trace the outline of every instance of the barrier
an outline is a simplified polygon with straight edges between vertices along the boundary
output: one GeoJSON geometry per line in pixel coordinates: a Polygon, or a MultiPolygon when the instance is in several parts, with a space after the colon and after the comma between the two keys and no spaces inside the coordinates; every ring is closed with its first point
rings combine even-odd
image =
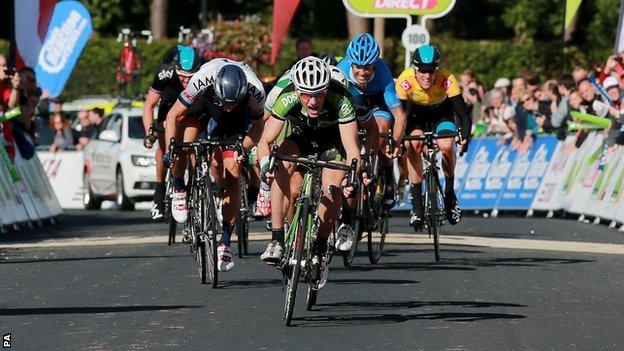
{"type": "Polygon", "coordinates": [[[84,188],[82,174],[84,162],[84,155],[82,151],[74,150],[65,150],[56,153],[52,153],[47,151],[37,151],[37,155],[41,166],[57,198],[61,208],[66,209],[84,209],[83,196],[84,188]]]}

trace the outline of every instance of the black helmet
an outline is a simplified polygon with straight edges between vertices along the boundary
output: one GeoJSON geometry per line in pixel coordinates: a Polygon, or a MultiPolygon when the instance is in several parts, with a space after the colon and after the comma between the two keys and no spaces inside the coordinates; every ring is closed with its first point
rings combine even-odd
{"type": "Polygon", "coordinates": [[[324,61],[329,65],[336,66],[338,62],[335,56],[329,53],[323,53],[318,56],[318,57],[324,61]]]}
{"type": "Polygon", "coordinates": [[[216,96],[222,104],[237,104],[245,97],[248,89],[248,82],[244,71],[239,66],[231,64],[226,64],[220,69],[215,78],[214,83],[214,88],[216,96]]]}
{"type": "Polygon", "coordinates": [[[412,54],[411,64],[417,68],[425,68],[433,69],[437,68],[439,64],[442,59],[442,55],[436,47],[432,45],[423,45],[416,49],[412,54]]]}
{"type": "Polygon", "coordinates": [[[175,54],[173,58],[173,62],[178,72],[184,75],[191,75],[199,70],[201,66],[201,57],[199,53],[195,48],[188,46],[181,45],[177,45],[176,48],[175,54]]]}

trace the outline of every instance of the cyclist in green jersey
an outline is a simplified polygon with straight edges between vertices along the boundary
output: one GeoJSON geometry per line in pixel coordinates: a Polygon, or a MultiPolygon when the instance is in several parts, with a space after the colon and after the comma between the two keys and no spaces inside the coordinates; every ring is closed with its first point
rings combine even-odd
{"type": "MultiPolygon", "coordinates": [[[[271,183],[271,200],[272,240],[261,257],[266,263],[275,264],[281,260],[284,240],[284,200],[291,204],[297,195],[290,190],[299,187],[301,179],[294,164],[280,161],[275,171],[269,170],[270,145],[275,142],[286,120],[291,124],[292,131],[279,146],[279,153],[284,154],[306,156],[316,152],[320,159],[340,162],[345,160],[360,159],[355,112],[351,104],[349,94],[343,82],[332,77],[332,71],[329,65],[322,60],[315,57],[306,57],[296,63],[290,71],[291,83],[278,89],[283,89],[276,98],[271,110],[271,116],[265,125],[265,129],[258,145],[258,154],[263,175],[271,183]]],[[[355,190],[353,186],[345,186],[341,194],[340,190],[346,172],[326,169],[322,173],[323,198],[318,209],[319,215],[319,235],[314,246],[316,257],[324,257],[328,238],[337,218],[343,196],[350,197],[355,190]]],[[[328,271],[325,262],[321,262],[322,277],[320,287],[327,281],[328,271]]]]}

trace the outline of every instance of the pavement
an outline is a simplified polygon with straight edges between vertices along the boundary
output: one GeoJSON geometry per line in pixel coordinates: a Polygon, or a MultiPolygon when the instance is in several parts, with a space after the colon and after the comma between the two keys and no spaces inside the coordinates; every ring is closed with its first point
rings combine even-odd
{"type": "Polygon", "coordinates": [[[264,248],[266,234],[261,223],[252,225],[251,257],[236,261],[235,270],[220,275],[220,288],[214,289],[200,283],[197,266],[185,244],[166,246],[165,225],[150,223],[146,212],[69,211],[62,224],[0,236],[0,267],[3,283],[0,287],[0,333],[10,333],[13,350],[199,350],[210,349],[265,350],[382,350],[623,350],[624,300],[620,297],[624,282],[624,256],[616,251],[624,244],[624,235],[612,229],[569,220],[513,217],[486,218],[467,217],[457,226],[443,226],[442,262],[435,262],[426,236],[412,234],[405,217],[393,218],[390,228],[392,242],[406,241],[400,244],[388,244],[379,265],[369,265],[365,251],[360,251],[351,269],[343,267],[340,257],[333,258],[329,284],[321,291],[314,311],[305,311],[305,290],[301,288],[295,308],[293,327],[283,326],[283,296],[279,272],[261,262],[258,257],[264,248]],[[614,253],[604,253],[605,248],[614,249],[614,253]]]}

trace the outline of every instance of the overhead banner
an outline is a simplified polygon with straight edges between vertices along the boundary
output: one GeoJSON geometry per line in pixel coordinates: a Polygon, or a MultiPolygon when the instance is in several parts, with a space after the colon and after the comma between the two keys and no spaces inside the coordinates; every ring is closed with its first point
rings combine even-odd
{"type": "Polygon", "coordinates": [[[271,64],[275,63],[281,47],[281,43],[288,30],[293,17],[299,5],[300,0],[274,0],[273,19],[272,37],[271,60],[271,64]]]}
{"type": "Polygon", "coordinates": [[[345,7],[350,11],[360,16],[367,17],[401,17],[414,15],[415,16],[426,16],[429,18],[436,18],[441,17],[448,13],[454,6],[456,0],[343,0],[345,7]]]}
{"type": "Polygon", "coordinates": [[[35,69],[39,83],[42,89],[47,90],[51,98],[60,95],[81,53],[87,42],[92,31],[91,16],[85,7],[78,1],[62,1],[56,4],[45,39],[39,53],[35,69]]]}

